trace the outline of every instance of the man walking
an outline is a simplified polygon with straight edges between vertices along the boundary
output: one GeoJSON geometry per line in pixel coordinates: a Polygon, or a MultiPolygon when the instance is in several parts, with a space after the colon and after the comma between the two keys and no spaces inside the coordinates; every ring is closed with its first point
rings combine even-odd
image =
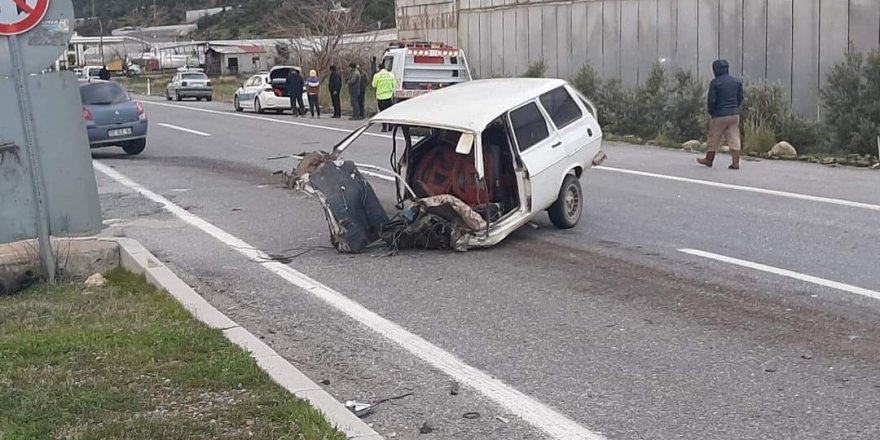
{"type": "Polygon", "coordinates": [[[286,81],[286,86],[291,102],[291,109],[294,116],[304,116],[305,114],[304,104],[302,96],[304,91],[304,81],[299,71],[295,69],[291,69],[286,81]]]}
{"type": "Polygon", "coordinates": [[[721,59],[713,62],[713,69],[715,76],[709,87],[707,105],[708,111],[711,117],[707,142],[707,150],[706,157],[697,159],[699,163],[708,167],[712,167],[718,147],[720,146],[722,137],[725,137],[731,150],[732,162],[728,169],[738,170],[740,166],[741,144],[740,125],[740,109],[744,98],[742,80],[729,74],[729,61],[721,59]]]}
{"type": "Polygon", "coordinates": [[[359,120],[363,118],[363,113],[361,113],[360,101],[361,101],[360,95],[361,83],[362,81],[361,74],[355,63],[351,63],[349,66],[351,70],[351,76],[348,82],[348,86],[351,104],[353,113],[351,119],[354,120],[359,120]]]}
{"type": "MultiPolygon", "coordinates": [[[[396,80],[393,74],[386,69],[384,63],[381,63],[379,71],[373,76],[372,85],[376,91],[377,105],[380,112],[392,106],[394,93],[396,86],[396,80]]],[[[386,132],[391,130],[390,124],[382,124],[382,132],[386,132]]]]}
{"type": "Polygon", "coordinates": [[[340,95],[342,88],[342,76],[339,74],[335,65],[334,65],[329,67],[331,72],[328,85],[329,90],[334,111],[332,118],[341,118],[341,108],[340,95]]]}

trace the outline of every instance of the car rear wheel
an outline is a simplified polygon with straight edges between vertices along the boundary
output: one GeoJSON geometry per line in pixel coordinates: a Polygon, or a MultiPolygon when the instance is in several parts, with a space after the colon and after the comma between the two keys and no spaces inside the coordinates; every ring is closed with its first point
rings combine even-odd
{"type": "Polygon", "coordinates": [[[244,109],[240,106],[240,102],[238,96],[235,96],[234,99],[234,103],[233,101],[235,111],[238,112],[242,112],[243,110],[244,109]]]}
{"type": "Polygon", "coordinates": [[[583,206],[583,194],[579,179],[574,175],[570,174],[565,177],[556,202],[547,210],[551,221],[558,229],[570,229],[576,226],[582,216],[583,206]]]}
{"type": "Polygon", "coordinates": [[[144,151],[146,144],[146,138],[126,142],[122,147],[126,154],[131,155],[135,155],[139,154],[144,151]]]}
{"type": "Polygon", "coordinates": [[[213,101],[213,97],[208,97],[207,96],[206,101],[211,102],[213,101]]]}
{"type": "Polygon", "coordinates": [[[259,114],[263,114],[264,113],[264,109],[263,111],[259,98],[257,98],[256,100],[255,98],[254,106],[255,112],[259,114]]]}
{"type": "Polygon", "coordinates": [[[182,100],[182,98],[179,91],[177,91],[176,94],[176,101],[178,101],[178,102],[182,100]]]}
{"type": "Polygon", "coordinates": [[[166,98],[168,101],[172,101],[173,98],[172,97],[168,91],[166,91],[166,98]]]}

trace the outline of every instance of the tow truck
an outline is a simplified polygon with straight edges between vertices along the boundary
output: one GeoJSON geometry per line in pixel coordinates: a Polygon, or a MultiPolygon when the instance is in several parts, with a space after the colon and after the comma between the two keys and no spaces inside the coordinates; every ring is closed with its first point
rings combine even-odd
{"type": "Polygon", "coordinates": [[[428,93],[433,90],[450,86],[472,80],[470,69],[465,54],[462,49],[449,46],[441,42],[432,42],[416,40],[399,40],[389,44],[383,55],[382,60],[386,67],[397,79],[397,87],[395,91],[395,100],[399,102],[428,93]]]}

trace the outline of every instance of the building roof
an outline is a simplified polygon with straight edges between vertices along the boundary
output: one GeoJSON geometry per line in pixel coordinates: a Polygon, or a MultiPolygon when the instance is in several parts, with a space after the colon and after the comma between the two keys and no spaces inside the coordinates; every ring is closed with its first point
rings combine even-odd
{"type": "Polygon", "coordinates": [[[262,54],[266,52],[261,46],[247,45],[228,46],[218,45],[211,45],[208,49],[208,51],[214,51],[221,54],[262,54]]]}
{"type": "Polygon", "coordinates": [[[371,120],[374,123],[387,123],[403,125],[424,125],[473,132],[479,132],[495,119],[511,109],[567,83],[562,79],[510,78],[469,81],[437,90],[397,104],[382,112],[371,120]]]}

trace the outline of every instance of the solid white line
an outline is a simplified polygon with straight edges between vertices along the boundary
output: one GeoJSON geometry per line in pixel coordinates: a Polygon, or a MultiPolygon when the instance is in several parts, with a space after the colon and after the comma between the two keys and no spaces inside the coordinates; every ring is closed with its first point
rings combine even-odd
{"type": "MultiPolygon", "coordinates": [[[[241,113],[236,113],[184,106],[180,105],[155,102],[156,101],[143,100],[142,103],[159,106],[187,110],[197,112],[256,120],[264,121],[302,127],[315,129],[319,129],[344,133],[349,134],[355,129],[349,129],[319,125],[279,119],[241,113]]],[[[391,139],[393,136],[373,133],[364,133],[365,136],[379,137],[384,138],[391,139]]]]}
{"type": "MultiPolygon", "coordinates": [[[[375,332],[392,341],[419,358],[461,383],[471,387],[553,438],[561,440],[604,440],[605,437],[584,427],[548,406],[481,371],[468,365],[452,354],[436,346],[391,321],[384,318],[327,286],[284,264],[270,261],[260,263],[267,269],[294,285],[302,289],[375,332]]],[[[109,167],[94,160],[95,169],[152,201],[161,205],[169,212],[185,222],[199,229],[253,261],[257,261],[262,253],[247,243],[197,216],[193,215],[164,197],[148,189],[109,167]]]]}
{"type": "Polygon", "coordinates": [[[210,137],[210,134],[199,131],[181,127],[169,124],[163,123],[158,123],[159,126],[162,126],[167,128],[181,131],[197,135],[206,137],[210,137]]]}
{"type": "Polygon", "coordinates": [[[718,261],[777,275],[794,279],[810,283],[867,297],[880,300],[880,292],[817,277],[788,270],[753,262],[704,251],[693,249],[679,249],[679,251],[688,254],[718,261]]]}
{"type": "Polygon", "coordinates": [[[880,211],[880,205],[851,201],[847,200],[815,196],[762,188],[723,183],[668,175],[603,166],[594,167],[601,170],[634,175],[695,184],[727,189],[770,195],[795,199],[836,205],[871,210],[880,211]]]}

